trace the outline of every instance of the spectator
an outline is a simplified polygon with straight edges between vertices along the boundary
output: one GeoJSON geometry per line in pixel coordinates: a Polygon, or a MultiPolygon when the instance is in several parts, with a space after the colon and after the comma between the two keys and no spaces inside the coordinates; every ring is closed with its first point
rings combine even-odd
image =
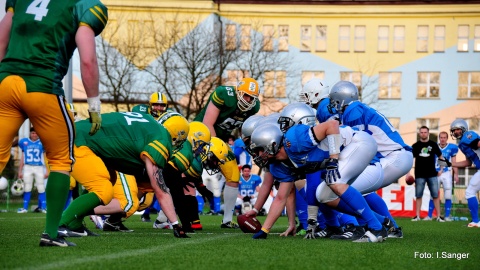
{"type": "Polygon", "coordinates": [[[23,208],[18,208],[17,213],[28,213],[28,207],[31,197],[31,193],[34,180],[38,193],[38,207],[33,211],[36,212],[46,213],[46,200],[44,179],[48,177],[48,172],[45,166],[44,153],[45,151],[37,133],[36,132],[31,126],[29,138],[24,138],[19,141],[19,147],[21,148],[23,156],[20,160],[19,171],[18,177],[24,180],[23,208]]]}
{"type": "Polygon", "coordinates": [[[239,193],[237,197],[236,204],[236,209],[243,214],[247,211],[249,211],[255,203],[256,201],[257,194],[259,190],[260,185],[262,181],[260,177],[255,174],[251,174],[251,165],[243,165],[241,170],[241,174],[239,188],[239,193]],[[249,209],[244,206],[250,206],[249,209]]]}
{"type": "MultiPolygon", "coordinates": [[[[420,221],[420,213],[422,202],[423,193],[425,188],[425,184],[427,184],[434,204],[437,215],[436,220],[440,222],[446,222],[440,214],[440,205],[438,193],[439,188],[438,185],[437,172],[435,163],[437,155],[443,161],[443,157],[440,148],[437,143],[429,139],[429,128],[423,125],[419,130],[419,134],[420,140],[412,145],[412,151],[414,158],[415,189],[416,195],[416,215],[411,221],[420,221]]],[[[427,217],[423,220],[432,220],[427,217]]],[[[410,172],[406,175],[409,176],[410,172]]]]}

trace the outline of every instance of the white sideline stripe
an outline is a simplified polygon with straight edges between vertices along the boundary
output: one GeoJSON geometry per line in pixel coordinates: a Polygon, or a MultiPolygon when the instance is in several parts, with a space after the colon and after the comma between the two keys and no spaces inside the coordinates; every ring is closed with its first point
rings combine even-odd
{"type": "MultiPolygon", "coordinates": [[[[52,263],[40,265],[37,265],[33,268],[36,270],[45,269],[49,269],[72,268],[75,264],[93,263],[98,261],[113,260],[120,258],[132,257],[162,251],[181,246],[186,245],[199,244],[207,242],[216,240],[222,238],[226,238],[234,236],[238,236],[240,234],[222,234],[220,235],[202,239],[178,239],[183,242],[178,242],[173,244],[165,245],[142,249],[135,249],[117,253],[74,259],[70,258],[65,260],[60,261],[56,261],[52,263]]],[[[66,247],[71,249],[71,248],[75,249],[77,247],[66,247]]]]}

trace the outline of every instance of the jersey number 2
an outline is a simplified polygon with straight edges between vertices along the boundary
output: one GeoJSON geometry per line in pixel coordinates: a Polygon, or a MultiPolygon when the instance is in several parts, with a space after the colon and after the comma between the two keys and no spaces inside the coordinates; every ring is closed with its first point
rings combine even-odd
{"type": "Polygon", "coordinates": [[[27,14],[31,14],[36,16],[33,18],[37,21],[40,21],[47,15],[48,11],[47,7],[50,1],[51,0],[34,0],[28,7],[26,11],[27,14]]]}

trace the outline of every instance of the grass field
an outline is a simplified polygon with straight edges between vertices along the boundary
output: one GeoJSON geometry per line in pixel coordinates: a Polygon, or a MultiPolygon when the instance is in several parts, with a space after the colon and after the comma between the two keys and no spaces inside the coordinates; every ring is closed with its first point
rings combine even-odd
{"type": "Polygon", "coordinates": [[[405,237],[401,239],[390,239],[382,243],[357,243],[323,239],[317,240],[304,240],[301,236],[284,238],[278,236],[286,227],[286,217],[281,217],[266,240],[253,240],[250,235],[243,233],[239,230],[219,229],[222,216],[200,216],[205,230],[192,234],[190,239],[176,239],[170,230],[158,230],[152,228],[152,223],[141,222],[137,214],[124,223],[136,232],[130,233],[104,232],[96,229],[88,219],[86,224],[93,231],[100,233],[100,237],[70,238],[78,246],[69,248],[38,248],[40,235],[45,221],[45,215],[36,213],[19,214],[10,212],[0,214],[0,269],[177,269],[353,269],[477,269],[480,259],[480,229],[466,228],[467,221],[440,223],[432,221],[412,222],[408,219],[398,219],[398,223],[403,227],[405,237]],[[461,254],[468,257],[460,260],[453,258],[442,258],[442,253],[450,256],[461,254]],[[432,258],[420,258],[426,254],[432,258]]]}

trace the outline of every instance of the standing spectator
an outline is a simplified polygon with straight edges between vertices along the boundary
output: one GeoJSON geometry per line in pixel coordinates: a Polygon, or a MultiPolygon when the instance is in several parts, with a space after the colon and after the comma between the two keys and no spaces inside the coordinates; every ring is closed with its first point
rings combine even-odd
{"type": "Polygon", "coordinates": [[[78,47],[82,81],[86,92],[91,125],[90,134],[95,134],[101,127],[101,103],[98,90],[99,82],[99,73],[95,47],[95,37],[102,32],[108,21],[107,8],[98,0],[50,0],[46,9],[47,1],[16,1],[6,1],[5,9],[6,13],[0,23],[0,129],[2,133],[0,140],[0,174],[9,160],[12,141],[24,121],[29,118],[42,141],[49,164],[50,172],[46,189],[46,198],[48,209],[45,228],[40,240],[40,246],[57,246],[66,247],[76,245],[58,236],[58,227],[69,190],[70,180],[69,176],[75,161],[73,151],[75,132],[73,115],[68,111],[62,81],[68,70],[69,63],[74,51],[78,47]]]}
{"type": "Polygon", "coordinates": [[[31,193],[34,179],[38,193],[38,207],[34,210],[37,212],[46,213],[46,200],[44,179],[48,177],[48,171],[46,170],[44,158],[44,149],[38,135],[32,126],[31,128],[29,138],[24,138],[19,141],[19,147],[21,148],[23,156],[20,160],[19,171],[19,178],[23,179],[24,183],[23,208],[18,208],[17,213],[28,213],[28,207],[31,197],[31,193]]]}
{"type": "MultiPolygon", "coordinates": [[[[423,125],[419,130],[419,134],[420,140],[412,145],[412,152],[415,160],[414,165],[416,201],[416,215],[411,221],[420,221],[420,211],[422,203],[422,198],[426,183],[427,184],[434,204],[437,215],[437,221],[444,222],[443,218],[440,214],[440,205],[438,193],[439,188],[438,185],[437,172],[435,163],[437,155],[442,161],[443,159],[442,153],[437,143],[429,139],[429,128],[423,125]]],[[[432,220],[427,218],[424,220],[432,220]]],[[[408,172],[407,176],[411,174],[408,172]]]]}
{"type": "Polygon", "coordinates": [[[466,160],[451,163],[453,167],[464,168],[474,164],[477,170],[470,180],[465,195],[468,203],[468,207],[471,214],[472,220],[467,226],[471,228],[479,228],[480,224],[478,212],[479,206],[476,195],[480,190],[480,155],[479,151],[480,147],[480,136],[473,131],[469,131],[467,122],[462,119],[456,119],[451,124],[451,136],[459,141],[458,147],[466,157],[466,160]]]}
{"type": "Polygon", "coordinates": [[[251,174],[251,165],[243,165],[241,170],[241,174],[239,188],[239,193],[237,197],[236,203],[236,207],[243,214],[243,210],[247,211],[251,209],[242,209],[243,204],[248,202],[252,206],[255,204],[258,191],[260,186],[262,182],[261,177],[255,174],[251,174]]]}
{"type": "MultiPolygon", "coordinates": [[[[453,180],[456,184],[458,181],[458,168],[455,167],[451,168],[447,167],[441,168],[437,164],[439,188],[441,183],[444,191],[445,205],[445,221],[453,221],[450,215],[452,204],[452,200],[453,180]]],[[[448,133],[444,131],[439,133],[439,143],[438,143],[444,157],[451,162],[456,162],[456,155],[458,152],[458,146],[454,144],[448,142],[448,133]]],[[[432,218],[434,207],[434,203],[432,198],[429,204],[429,210],[427,220],[432,218]]]]}

